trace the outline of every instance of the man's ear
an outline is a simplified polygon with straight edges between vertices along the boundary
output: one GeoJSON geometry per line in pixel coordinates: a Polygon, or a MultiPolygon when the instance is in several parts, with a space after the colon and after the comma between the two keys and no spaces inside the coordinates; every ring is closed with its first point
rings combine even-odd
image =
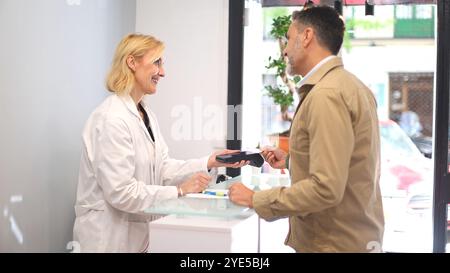
{"type": "Polygon", "coordinates": [[[135,65],[135,58],[133,56],[129,55],[127,58],[127,61],[126,59],[128,67],[129,67],[134,73],[136,68],[135,65]]]}
{"type": "Polygon", "coordinates": [[[308,47],[311,43],[315,35],[314,29],[313,29],[309,27],[306,27],[302,34],[302,39],[301,44],[302,42],[303,47],[308,47]]]}

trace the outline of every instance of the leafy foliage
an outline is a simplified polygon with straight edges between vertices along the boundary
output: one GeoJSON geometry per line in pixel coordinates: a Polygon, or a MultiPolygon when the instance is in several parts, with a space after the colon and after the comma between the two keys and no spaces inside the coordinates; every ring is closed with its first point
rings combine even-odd
{"type": "Polygon", "coordinates": [[[269,64],[265,67],[268,69],[270,69],[275,68],[276,70],[277,75],[282,75],[286,69],[287,68],[287,64],[285,62],[282,57],[281,57],[277,59],[272,59],[272,57],[269,57],[269,64]]]}
{"type": "Polygon", "coordinates": [[[270,86],[265,86],[265,90],[267,91],[267,95],[273,99],[274,103],[281,106],[282,111],[287,111],[288,107],[292,105],[294,101],[293,90],[289,90],[288,82],[294,82],[294,84],[298,83],[300,79],[299,75],[293,78],[288,77],[286,72],[287,68],[287,64],[285,59],[283,56],[283,51],[286,44],[286,35],[288,30],[291,23],[291,15],[280,15],[273,18],[272,24],[272,28],[270,34],[279,42],[280,50],[280,54],[278,58],[269,57],[268,62],[267,69],[274,69],[276,72],[276,76],[281,79],[284,85],[270,86]]]}
{"type": "Polygon", "coordinates": [[[269,86],[265,86],[265,88],[268,92],[268,96],[272,98],[276,104],[278,104],[283,107],[287,107],[291,105],[294,101],[293,95],[291,94],[287,88],[283,88],[282,86],[273,87],[268,85],[269,86]]]}
{"type": "Polygon", "coordinates": [[[291,15],[287,15],[285,16],[280,16],[273,19],[271,34],[274,38],[278,39],[282,39],[285,38],[289,28],[291,21],[291,15]]]}

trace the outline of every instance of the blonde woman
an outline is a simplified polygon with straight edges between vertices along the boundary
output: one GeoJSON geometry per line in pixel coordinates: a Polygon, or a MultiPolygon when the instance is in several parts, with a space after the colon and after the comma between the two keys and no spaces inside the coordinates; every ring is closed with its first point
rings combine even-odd
{"type": "Polygon", "coordinates": [[[207,187],[215,168],[224,166],[238,168],[248,164],[248,162],[225,165],[216,161],[214,156],[234,151],[225,150],[200,159],[194,159],[186,161],[171,159],[168,154],[168,148],[162,136],[155,116],[142,100],[145,95],[153,95],[156,91],[159,80],[165,76],[162,58],[164,47],[163,43],[153,37],[139,34],[129,34],[117,46],[111,69],[107,77],[107,87],[113,94],[108,97],[96,108],[87,121],[82,135],[83,145],[75,209],[74,240],[80,243],[81,252],[146,252],[148,248],[148,222],[152,219],[142,211],[161,200],[177,198],[188,193],[200,192],[207,187]]]}

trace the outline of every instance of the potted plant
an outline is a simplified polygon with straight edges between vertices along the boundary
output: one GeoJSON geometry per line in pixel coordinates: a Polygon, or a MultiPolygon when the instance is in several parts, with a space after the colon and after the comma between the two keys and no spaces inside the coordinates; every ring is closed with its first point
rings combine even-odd
{"type": "MultiPolygon", "coordinates": [[[[301,76],[290,77],[287,72],[287,65],[288,61],[283,53],[286,46],[286,35],[291,22],[291,15],[282,15],[274,18],[272,22],[272,27],[270,34],[277,40],[279,48],[279,55],[275,58],[269,56],[267,69],[274,69],[276,74],[277,84],[274,86],[269,85],[265,86],[266,94],[267,95],[272,98],[275,104],[279,105],[282,120],[292,122],[292,117],[289,112],[289,107],[293,105],[294,101],[294,92],[296,92],[296,85],[301,80],[301,76]]],[[[278,137],[278,146],[282,149],[286,151],[288,150],[288,145],[289,131],[290,130],[276,134],[270,136],[271,140],[278,137]]]]}

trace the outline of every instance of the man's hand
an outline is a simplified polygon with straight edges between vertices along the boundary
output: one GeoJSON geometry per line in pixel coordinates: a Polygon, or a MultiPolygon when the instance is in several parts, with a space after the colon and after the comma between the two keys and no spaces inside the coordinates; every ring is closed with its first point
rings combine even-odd
{"type": "Polygon", "coordinates": [[[183,195],[187,194],[188,193],[197,193],[201,192],[207,188],[211,180],[211,176],[201,172],[197,173],[196,173],[192,176],[186,181],[182,183],[179,187],[182,191],[183,195]]]}
{"type": "Polygon", "coordinates": [[[253,200],[254,191],[251,190],[239,182],[240,183],[235,183],[230,186],[229,191],[229,199],[234,203],[238,205],[245,206],[252,208],[253,208],[253,203],[252,198],[253,200]]]}
{"type": "Polygon", "coordinates": [[[211,169],[215,167],[219,167],[236,168],[240,168],[250,163],[250,161],[245,161],[243,160],[239,162],[237,162],[233,164],[222,163],[217,161],[216,158],[217,155],[221,155],[233,153],[240,152],[239,150],[226,150],[228,149],[220,151],[215,152],[209,157],[208,162],[208,169],[211,169]]]}
{"type": "Polygon", "coordinates": [[[281,149],[268,146],[267,146],[262,149],[262,150],[261,154],[264,158],[270,165],[273,168],[278,169],[282,169],[286,168],[286,161],[287,153],[281,149]]]}

